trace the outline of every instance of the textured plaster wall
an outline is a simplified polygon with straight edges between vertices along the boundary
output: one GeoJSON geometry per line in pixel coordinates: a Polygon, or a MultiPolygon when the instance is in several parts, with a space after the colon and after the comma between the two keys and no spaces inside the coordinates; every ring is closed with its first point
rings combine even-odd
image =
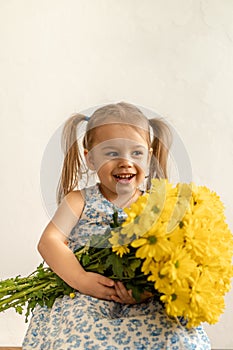
{"type": "MultiPolygon", "coordinates": [[[[72,113],[105,103],[125,100],[153,110],[166,118],[176,129],[183,140],[192,164],[193,180],[217,190],[226,206],[226,213],[229,224],[233,230],[232,178],[233,164],[233,7],[233,0],[39,0],[0,0],[0,115],[1,171],[0,175],[1,191],[1,213],[0,278],[29,273],[41,260],[36,248],[39,237],[48,220],[40,194],[40,170],[44,149],[55,131],[72,113]]],[[[216,326],[206,326],[213,348],[233,349],[233,290],[226,297],[226,311],[216,326]]],[[[0,315],[0,345],[20,345],[26,328],[24,318],[9,311],[0,315]]]]}

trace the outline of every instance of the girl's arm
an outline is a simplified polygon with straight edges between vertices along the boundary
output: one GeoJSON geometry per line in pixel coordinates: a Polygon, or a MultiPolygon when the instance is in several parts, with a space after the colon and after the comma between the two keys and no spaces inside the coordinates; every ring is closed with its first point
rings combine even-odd
{"type": "Polygon", "coordinates": [[[114,287],[114,281],[99,274],[88,272],[85,271],[71,250],[66,245],[67,236],[77,222],[83,210],[84,202],[82,195],[80,191],[73,191],[67,195],[59,207],[54,216],[45,229],[38,244],[38,249],[43,258],[53,271],[72,287],[82,293],[102,299],[111,300],[112,296],[117,294],[114,287]]]}

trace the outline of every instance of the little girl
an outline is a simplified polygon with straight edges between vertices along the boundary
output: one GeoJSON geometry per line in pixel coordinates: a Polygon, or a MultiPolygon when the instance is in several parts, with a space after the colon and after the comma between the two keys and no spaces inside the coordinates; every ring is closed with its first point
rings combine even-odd
{"type": "Polygon", "coordinates": [[[96,110],[91,117],[78,114],[70,118],[65,125],[63,132],[65,155],[61,178],[58,191],[58,208],[53,218],[45,229],[38,245],[39,252],[53,271],[78,292],[72,300],[68,295],[56,300],[51,310],[46,307],[36,307],[23,343],[23,349],[52,349],[56,350],[81,349],[103,350],[162,349],[172,350],[185,349],[210,350],[209,341],[201,326],[193,329],[187,329],[183,320],[178,321],[168,318],[162,306],[148,293],[143,293],[142,302],[137,303],[130,290],[127,290],[121,282],[117,282],[96,273],[86,272],[72,253],[87,242],[92,234],[105,232],[112,220],[113,213],[117,209],[120,220],[123,221],[127,217],[122,208],[130,206],[150,185],[150,181],[152,177],[167,178],[166,166],[170,141],[169,127],[161,119],[147,119],[137,107],[126,103],[118,103],[105,106],[96,110]],[[77,191],[81,178],[85,175],[88,184],[90,176],[94,171],[98,176],[98,183],[77,191]],[[82,145],[77,140],[77,133],[86,124],[82,145]]]}

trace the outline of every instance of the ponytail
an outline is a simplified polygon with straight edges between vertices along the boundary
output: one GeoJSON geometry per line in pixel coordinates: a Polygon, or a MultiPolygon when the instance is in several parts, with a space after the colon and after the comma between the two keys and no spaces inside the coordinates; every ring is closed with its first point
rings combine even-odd
{"type": "Polygon", "coordinates": [[[167,162],[169,149],[171,145],[172,137],[171,132],[167,124],[161,119],[149,119],[149,123],[153,130],[153,139],[151,145],[152,150],[153,148],[153,156],[151,160],[150,168],[150,172],[148,180],[148,189],[151,185],[151,180],[153,177],[160,178],[168,178],[167,166],[167,162]]]}
{"type": "Polygon", "coordinates": [[[57,202],[59,205],[63,197],[76,188],[78,184],[78,179],[82,177],[81,168],[84,163],[80,153],[79,146],[77,140],[77,127],[81,122],[86,120],[86,116],[81,114],[76,114],[69,118],[65,124],[63,129],[62,138],[62,146],[64,154],[64,158],[61,176],[58,184],[57,191],[57,202]]]}

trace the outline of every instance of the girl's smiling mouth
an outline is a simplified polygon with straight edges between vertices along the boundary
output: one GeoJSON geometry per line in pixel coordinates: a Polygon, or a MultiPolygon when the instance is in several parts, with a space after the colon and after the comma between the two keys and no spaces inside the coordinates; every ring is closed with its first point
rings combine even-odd
{"type": "Polygon", "coordinates": [[[117,182],[121,183],[126,184],[130,183],[132,179],[136,176],[136,174],[132,174],[126,173],[128,174],[123,173],[125,174],[114,174],[113,176],[117,182]]]}

